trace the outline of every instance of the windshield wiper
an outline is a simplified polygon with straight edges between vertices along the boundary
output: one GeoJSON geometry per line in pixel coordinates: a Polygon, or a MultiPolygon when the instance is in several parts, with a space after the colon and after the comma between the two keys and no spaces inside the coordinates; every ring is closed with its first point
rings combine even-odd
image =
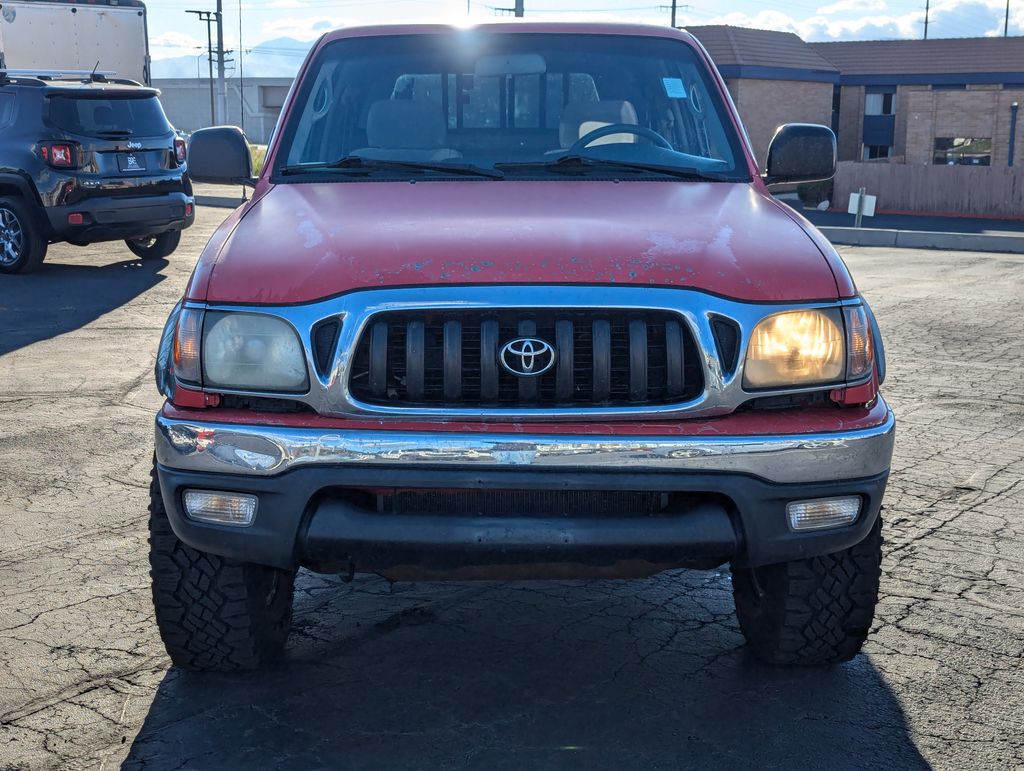
{"type": "Polygon", "coordinates": [[[372,159],[359,156],[347,156],[336,160],[323,163],[301,164],[283,167],[279,172],[283,175],[291,175],[340,172],[353,172],[357,174],[367,174],[380,169],[391,169],[426,172],[431,171],[463,176],[476,176],[494,179],[502,179],[505,175],[500,170],[470,164],[388,159],[372,159]]]}
{"type": "Polygon", "coordinates": [[[131,136],[133,133],[131,129],[111,129],[109,130],[99,130],[94,132],[97,137],[104,138],[123,138],[131,136]]]}
{"type": "Polygon", "coordinates": [[[638,172],[647,171],[679,178],[700,181],[727,181],[727,177],[719,173],[688,167],[682,167],[660,164],[610,159],[604,159],[574,154],[562,156],[554,160],[495,164],[496,169],[514,170],[519,169],[539,169],[562,173],[578,174],[586,170],[619,169],[638,172]]]}

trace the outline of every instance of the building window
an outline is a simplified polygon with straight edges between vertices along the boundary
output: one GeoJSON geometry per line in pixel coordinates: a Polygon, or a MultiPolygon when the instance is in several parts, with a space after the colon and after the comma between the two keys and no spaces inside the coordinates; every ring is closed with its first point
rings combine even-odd
{"type": "Polygon", "coordinates": [[[864,145],[863,160],[885,159],[891,157],[893,148],[889,145],[864,145]]]}
{"type": "Polygon", "coordinates": [[[269,110],[280,110],[283,106],[289,90],[289,86],[260,86],[260,104],[261,108],[269,110]]]}
{"type": "Polygon", "coordinates": [[[934,138],[933,165],[958,165],[991,166],[991,160],[992,142],[991,138],[976,138],[959,137],[955,138],[934,138]]]}
{"type": "Polygon", "coordinates": [[[882,115],[895,115],[895,93],[867,93],[865,96],[865,115],[873,116],[882,115]]]}

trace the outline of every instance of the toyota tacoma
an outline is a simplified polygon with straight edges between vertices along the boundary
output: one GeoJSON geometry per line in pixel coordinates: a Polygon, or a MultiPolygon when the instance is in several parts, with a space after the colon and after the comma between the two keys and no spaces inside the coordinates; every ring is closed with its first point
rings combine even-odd
{"type": "Polygon", "coordinates": [[[503,24],[459,28],[436,25],[351,28],[326,34],[312,47],[287,100],[257,179],[244,134],[227,126],[197,131],[189,147],[195,180],[252,184],[254,194],[214,232],[163,332],[155,372],[166,401],[157,417],[151,504],[151,571],[157,623],[174,664],[204,670],[260,667],[281,655],[288,635],[296,570],[380,574],[392,580],[641,578],[669,569],[729,566],[739,624],[753,655],[776,664],[831,664],[856,656],[870,628],[879,586],[881,544],[879,510],[890,467],[895,419],[879,391],[886,369],[879,329],[837,252],[804,218],[771,196],[769,185],[826,179],[835,172],[835,137],[823,125],[780,126],[759,166],[722,79],[701,45],[685,31],[632,24],[503,24]]]}

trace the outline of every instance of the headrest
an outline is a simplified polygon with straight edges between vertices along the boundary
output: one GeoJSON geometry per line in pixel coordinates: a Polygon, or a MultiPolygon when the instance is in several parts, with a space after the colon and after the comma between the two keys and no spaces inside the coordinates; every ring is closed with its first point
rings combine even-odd
{"type": "Polygon", "coordinates": [[[445,117],[439,106],[424,101],[406,100],[381,100],[373,103],[369,110],[367,120],[367,140],[369,146],[396,149],[428,149],[445,147],[447,129],[445,117]]]}
{"type": "MultiPolygon", "coordinates": [[[[638,125],[637,114],[632,102],[620,100],[605,100],[588,102],[570,102],[564,107],[560,123],[559,136],[561,147],[568,148],[584,134],[605,125],[616,124],[638,125]]],[[[630,135],[613,135],[601,139],[595,140],[595,144],[622,141],[635,141],[637,137],[630,135]]]]}

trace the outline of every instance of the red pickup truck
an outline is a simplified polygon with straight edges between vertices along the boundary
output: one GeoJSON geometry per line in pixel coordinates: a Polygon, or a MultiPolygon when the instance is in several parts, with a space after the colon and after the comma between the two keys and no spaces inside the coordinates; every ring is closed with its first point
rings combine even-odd
{"type": "Polygon", "coordinates": [[[352,28],[327,34],[314,45],[287,100],[258,179],[242,132],[219,126],[192,135],[189,170],[194,180],[251,183],[255,192],[214,233],[163,333],[155,375],[166,402],[157,417],[151,512],[151,565],[157,621],[173,663],[192,669],[253,668],[281,656],[290,626],[293,583],[298,567],[346,575],[371,571],[395,580],[638,578],[675,568],[711,569],[730,562],[739,624],[755,656],[780,664],[829,664],[856,656],[869,630],[878,592],[881,545],[879,511],[890,467],[895,419],[878,391],[886,370],[878,326],[836,251],[804,218],[770,196],[768,185],[829,178],[835,171],[835,138],[827,127],[802,124],[780,126],[760,168],[724,84],[700,43],[682,30],[623,24],[489,24],[469,28],[406,26],[352,28]]]}

